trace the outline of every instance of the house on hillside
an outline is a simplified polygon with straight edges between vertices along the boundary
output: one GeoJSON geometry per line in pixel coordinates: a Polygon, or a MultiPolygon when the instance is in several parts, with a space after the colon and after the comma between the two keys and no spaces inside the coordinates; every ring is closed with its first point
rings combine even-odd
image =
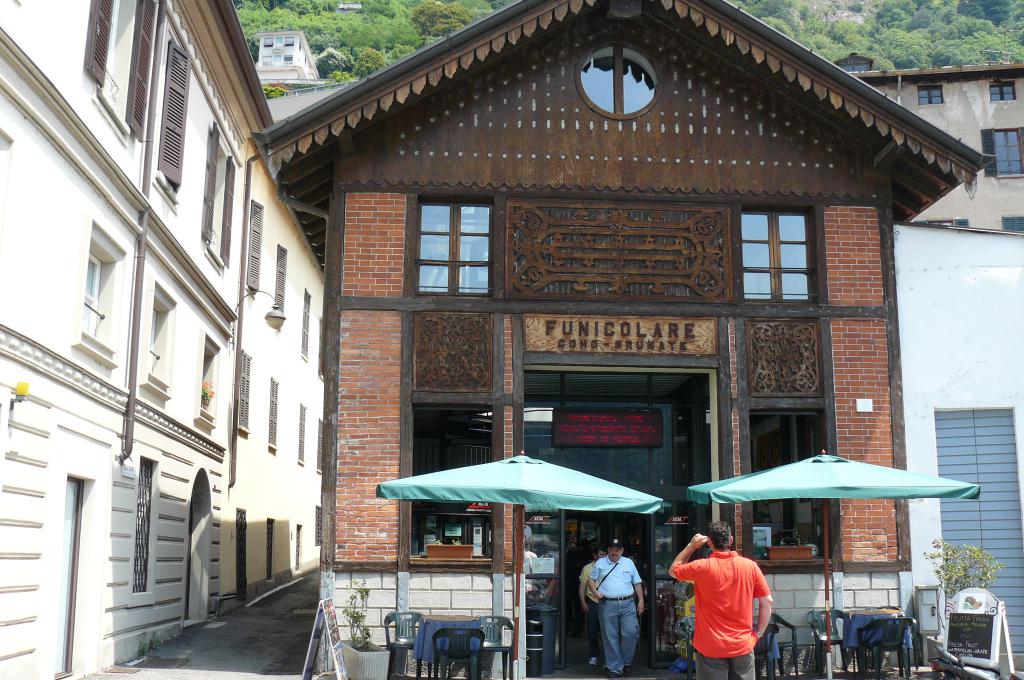
{"type": "Polygon", "coordinates": [[[258,32],[254,36],[260,46],[256,64],[256,71],[261,82],[266,83],[284,83],[317,80],[320,76],[317,69],[316,60],[310,49],[303,31],[258,32]]]}
{"type": "MultiPolygon", "coordinates": [[[[961,184],[974,185],[981,154],[724,1],[523,0],[491,15],[265,130],[259,140],[287,197],[318,210],[299,219],[325,270],[325,391],[325,488],[338,490],[324,505],[325,583],[342,603],[353,579],[376,584],[370,621],[391,609],[470,614],[512,614],[510,508],[476,503],[401,503],[376,499],[375,485],[389,479],[511,457],[519,451],[655,494],[665,503],[654,517],[558,510],[528,516],[528,550],[535,554],[518,607],[553,606],[559,613],[557,665],[586,664],[567,638],[581,550],[622,537],[648,586],[644,660],[666,667],[680,650],[675,625],[687,598],[666,573],[674,553],[711,517],[725,517],[736,526],[739,551],[758,559],[773,586],[777,611],[795,623],[823,604],[821,507],[813,501],[778,501],[709,508],[685,500],[689,485],[776,466],[825,450],[859,460],[905,468],[893,242],[895,222],[909,220],[961,184]],[[776,543],[801,544],[799,560],[765,560],[752,539],[755,531],[776,543]],[[463,546],[462,560],[433,559],[437,543],[463,546]],[[631,437],[627,426],[639,417],[649,437],[631,437]],[[585,427],[596,420],[611,427],[600,433],[585,427]]],[[[912,583],[907,505],[888,501],[845,501],[833,505],[836,606],[908,606],[912,583]]]]}
{"type": "MultiPolygon", "coordinates": [[[[856,75],[907,109],[966,144],[981,150],[985,155],[985,169],[976,186],[958,186],[918,216],[918,220],[941,224],[1016,231],[1024,231],[1024,120],[1024,105],[1017,97],[1024,80],[1024,63],[992,63],[988,64],[918,69],[861,72],[856,75]]],[[[924,186],[919,191],[926,192],[930,187],[924,186]]]]}

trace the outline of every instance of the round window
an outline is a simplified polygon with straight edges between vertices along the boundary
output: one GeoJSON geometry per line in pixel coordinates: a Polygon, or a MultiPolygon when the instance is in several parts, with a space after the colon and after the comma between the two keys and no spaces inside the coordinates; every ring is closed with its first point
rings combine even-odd
{"type": "Polygon", "coordinates": [[[605,114],[626,117],[641,112],[649,106],[654,99],[657,80],[654,70],[646,59],[630,48],[615,45],[598,49],[587,58],[580,71],[580,83],[585,96],[591,104],[605,114]]]}

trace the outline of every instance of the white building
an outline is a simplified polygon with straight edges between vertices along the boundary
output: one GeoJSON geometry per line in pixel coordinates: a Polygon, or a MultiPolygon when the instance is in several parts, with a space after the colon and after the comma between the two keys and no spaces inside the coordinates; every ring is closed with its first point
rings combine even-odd
{"type": "Polygon", "coordinates": [[[1007,602],[1015,652],[1024,652],[1024,539],[1022,535],[1022,469],[1018,443],[1024,428],[1024,357],[1019,349],[1024,332],[1024,235],[950,227],[898,225],[895,244],[908,470],[982,483],[981,500],[924,500],[909,502],[914,584],[937,584],[931,564],[924,556],[935,539],[981,546],[1006,565],[992,590],[1007,602]]]}
{"type": "Polygon", "coordinates": [[[302,31],[279,31],[273,32],[256,33],[255,37],[259,44],[259,53],[256,65],[260,82],[287,82],[316,80],[320,78],[314,57],[302,31]]]}
{"type": "MultiPolygon", "coordinates": [[[[243,377],[234,348],[241,345],[261,370],[288,371],[283,394],[300,390],[312,423],[320,410],[316,364],[300,357],[305,290],[314,324],[321,293],[313,257],[265,174],[250,134],[271,122],[232,4],[228,0],[59,3],[1,3],[0,16],[0,267],[9,285],[0,308],[0,646],[0,678],[34,679],[84,675],[137,655],[191,621],[204,620],[236,592],[235,568],[222,579],[221,546],[233,533],[237,498],[246,498],[251,515],[312,527],[320,483],[314,467],[290,460],[239,460],[237,417],[243,377]],[[287,500],[269,499],[253,489],[283,479],[302,487],[287,500]],[[281,332],[271,331],[260,317],[281,303],[288,318],[281,332]],[[266,208],[259,248],[248,234],[256,202],[266,208]],[[272,295],[244,294],[253,263],[265,262],[257,286],[272,295]],[[13,400],[18,383],[29,383],[27,399],[13,400]],[[239,332],[239,310],[252,321],[239,332]],[[285,345],[293,349],[294,360],[283,359],[285,345]],[[288,249],[284,270],[278,244],[288,249]]],[[[300,563],[275,561],[250,593],[309,566],[316,536],[284,529],[275,535],[269,551],[299,552],[300,563]]],[[[277,424],[280,441],[300,441],[299,398],[277,424]]],[[[263,572],[264,537],[259,537],[249,562],[252,572],[263,572]]],[[[270,383],[250,390],[249,400],[270,406],[270,383]]]]}
{"type": "Polygon", "coordinates": [[[983,174],[978,175],[976,193],[973,197],[962,184],[926,209],[919,217],[919,221],[992,229],[1024,231],[1024,107],[1019,97],[1024,80],[1024,63],[973,65],[920,69],[860,72],[856,75],[922,118],[955,137],[991,156],[983,174]]]}

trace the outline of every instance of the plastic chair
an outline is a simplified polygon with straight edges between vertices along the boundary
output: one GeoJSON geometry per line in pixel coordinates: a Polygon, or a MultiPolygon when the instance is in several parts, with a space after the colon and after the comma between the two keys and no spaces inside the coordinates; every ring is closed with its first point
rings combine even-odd
{"type": "Polygon", "coordinates": [[[789,640],[779,642],[780,650],[780,657],[778,660],[778,666],[780,675],[786,675],[784,665],[784,657],[781,649],[784,644],[790,646],[791,650],[791,658],[795,677],[799,677],[799,658],[796,639],[796,627],[777,614],[773,613],[770,620],[773,623],[781,627],[788,629],[789,635],[789,640]]]}
{"type": "Polygon", "coordinates": [[[687,642],[686,669],[686,674],[687,680],[692,680],[695,674],[695,655],[694,648],[692,643],[694,634],[694,619],[691,615],[683,618],[679,621],[679,637],[687,642]]]}
{"type": "Polygon", "coordinates": [[[882,657],[884,652],[891,651],[897,651],[899,677],[911,677],[910,656],[904,645],[906,633],[914,624],[914,620],[907,617],[893,617],[873,620],[858,631],[858,664],[862,678],[866,672],[866,658],[867,648],[870,647],[873,659],[876,680],[882,680],[882,657]],[[907,676],[903,675],[905,665],[907,676]]]}
{"type": "Polygon", "coordinates": [[[504,643],[504,632],[505,628],[514,633],[514,624],[510,618],[502,616],[481,616],[479,619],[484,636],[483,651],[502,654],[502,680],[507,680],[512,674],[511,659],[512,645],[504,643]]]}
{"type": "MultiPolygon", "coordinates": [[[[400,650],[414,651],[417,628],[423,617],[422,613],[414,612],[400,612],[394,611],[387,614],[383,623],[386,641],[386,649],[390,652],[389,656],[387,677],[390,678],[393,671],[396,652],[400,650]],[[391,638],[391,624],[394,624],[394,639],[391,638]]],[[[420,661],[417,659],[417,677],[420,677],[420,661]]]]}
{"type": "Polygon", "coordinates": [[[765,632],[758,640],[754,648],[755,670],[755,678],[760,677],[760,665],[766,667],[766,675],[768,680],[775,680],[775,665],[768,656],[773,648],[775,640],[779,631],[778,625],[774,623],[770,623],[766,628],[765,632]]]}
{"type": "MultiPolygon", "coordinates": [[[[810,610],[807,615],[807,623],[811,627],[815,645],[815,663],[816,671],[821,674],[824,670],[825,627],[825,610],[810,610]]],[[[843,610],[830,609],[831,619],[830,634],[833,647],[839,646],[844,672],[848,667],[847,651],[844,644],[842,635],[838,632],[837,622],[845,617],[843,610]]]]}
{"type": "Polygon", "coordinates": [[[434,657],[434,663],[437,669],[436,678],[450,680],[452,667],[455,662],[465,662],[467,666],[467,680],[480,680],[480,666],[479,659],[485,639],[484,632],[478,628],[441,628],[434,633],[432,642],[434,657]]]}

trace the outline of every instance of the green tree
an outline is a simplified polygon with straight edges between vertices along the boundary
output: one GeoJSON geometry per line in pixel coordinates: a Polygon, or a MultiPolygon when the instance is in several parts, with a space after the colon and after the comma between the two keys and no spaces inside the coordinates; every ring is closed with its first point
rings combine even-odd
{"type": "Polygon", "coordinates": [[[1011,17],[1014,7],[1013,0],[960,0],[958,6],[958,12],[963,15],[983,19],[987,19],[996,24],[1002,23],[1011,17]]]}
{"type": "Polygon", "coordinates": [[[335,71],[329,74],[329,78],[336,82],[348,82],[356,80],[355,76],[351,73],[343,71],[335,71]]]}
{"type": "Polygon", "coordinates": [[[472,13],[460,4],[439,2],[438,0],[423,0],[412,12],[411,21],[423,38],[444,36],[460,28],[472,20],[472,13]]]}
{"type": "Polygon", "coordinates": [[[996,560],[992,554],[982,548],[971,545],[956,545],[937,539],[931,544],[935,550],[924,554],[925,558],[932,562],[936,576],[947,598],[947,608],[951,597],[958,592],[967,588],[989,588],[997,580],[999,571],[1005,566],[996,560]]]}
{"type": "Polygon", "coordinates": [[[330,74],[336,71],[349,71],[353,67],[351,56],[347,53],[333,47],[329,47],[319,54],[316,58],[316,64],[318,71],[321,75],[330,74]]]}
{"type": "Polygon", "coordinates": [[[280,86],[274,85],[265,85],[262,87],[265,97],[268,99],[274,99],[282,97],[287,93],[286,89],[280,86]]]}
{"type": "Polygon", "coordinates": [[[371,47],[365,47],[358,52],[354,67],[354,74],[361,79],[383,68],[387,65],[387,60],[384,54],[378,50],[371,47]]]}

